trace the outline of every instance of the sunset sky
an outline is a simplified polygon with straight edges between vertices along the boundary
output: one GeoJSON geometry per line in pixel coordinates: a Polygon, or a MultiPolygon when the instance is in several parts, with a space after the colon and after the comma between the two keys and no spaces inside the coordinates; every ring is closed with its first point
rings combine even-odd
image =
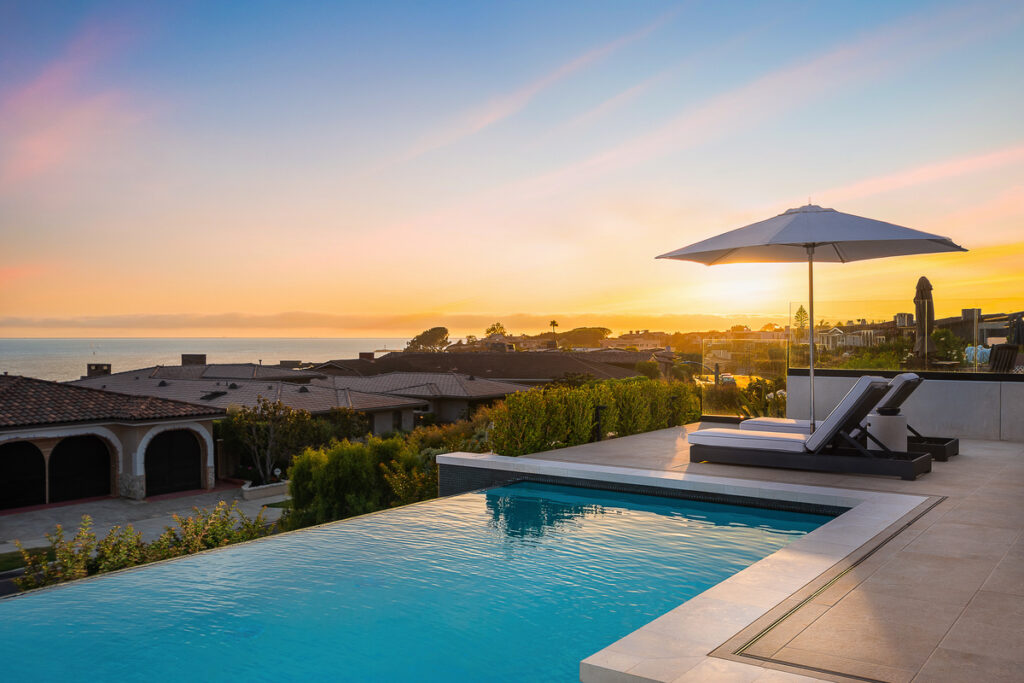
{"type": "Polygon", "coordinates": [[[378,3],[264,2],[0,2],[0,336],[406,336],[440,323],[459,336],[501,319],[513,332],[541,332],[552,317],[566,327],[586,324],[676,330],[712,327],[716,316],[785,321],[792,302],[806,298],[806,269],[798,264],[715,266],[653,260],[656,255],[808,202],[951,237],[970,252],[816,267],[816,306],[823,316],[878,317],[909,309],[919,275],[930,277],[940,316],[973,305],[988,311],[1024,308],[1024,5],[1020,2],[523,2],[378,3]]]}

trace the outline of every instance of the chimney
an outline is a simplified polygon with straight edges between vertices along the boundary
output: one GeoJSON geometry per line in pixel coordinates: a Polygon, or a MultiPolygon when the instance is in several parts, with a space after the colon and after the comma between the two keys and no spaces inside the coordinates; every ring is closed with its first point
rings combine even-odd
{"type": "Polygon", "coordinates": [[[359,352],[358,358],[364,360],[371,360],[371,361],[375,359],[375,355],[373,351],[369,352],[359,352]]]}
{"type": "Polygon", "coordinates": [[[206,365],[207,363],[206,354],[182,354],[181,355],[181,366],[200,365],[206,365]]]}
{"type": "Polygon", "coordinates": [[[89,363],[87,366],[87,373],[86,377],[90,377],[107,376],[111,374],[111,364],[107,363],[89,363]]]}

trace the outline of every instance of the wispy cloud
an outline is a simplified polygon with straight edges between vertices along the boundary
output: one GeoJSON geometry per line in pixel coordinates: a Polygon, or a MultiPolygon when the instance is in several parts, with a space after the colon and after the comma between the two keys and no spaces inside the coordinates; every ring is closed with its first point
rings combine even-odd
{"type": "Polygon", "coordinates": [[[500,189],[501,194],[515,193],[519,198],[545,196],[605,174],[631,168],[641,163],[689,148],[763,123],[784,113],[872,79],[883,77],[1015,25],[1024,17],[1024,10],[996,11],[997,7],[956,7],[937,13],[933,10],[882,28],[811,59],[775,71],[695,105],[653,131],[642,134],[588,158],[500,189]]]}
{"type": "Polygon", "coordinates": [[[621,49],[646,37],[675,18],[681,10],[677,8],[662,15],[648,25],[577,56],[537,79],[512,91],[493,98],[484,104],[460,115],[450,125],[426,135],[402,157],[401,162],[409,161],[429,152],[448,146],[477,133],[524,110],[534,98],[557,83],[599,62],[621,49]]]}
{"type": "Polygon", "coordinates": [[[934,163],[923,165],[893,173],[868,178],[846,185],[816,192],[814,196],[819,196],[831,203],[838,203],[943,180],[1024,162],[1024,144],[986,153],[968,156],[963,156],[934,163]]]}
{"type": "Polygon", "coordinates": [[[0,144],[6,151],[0,162],[0,192],[59,168],[95,149],[95,145],[104,135],[121,127],[136,118],[126,95],[114,88],[91,89],[85,83],[96,68],[130,40],[131,32],[119,24],[98,24],[85,27],[69,42],[61,56],[53,60],[34,77],[0,92],[0,144]]]}
{"type": "Polygon", "coordinates": [[[622,108],[668,80],[677,77],[681,74],[711,62],[721,55],[729,53],[747,41],[754,35],[770,28],[775,22],[770,22],[718,43],[650,76],[604,100],[596,106],[582,112],[555,129],[559,131],[586,126],[622,108]]]}

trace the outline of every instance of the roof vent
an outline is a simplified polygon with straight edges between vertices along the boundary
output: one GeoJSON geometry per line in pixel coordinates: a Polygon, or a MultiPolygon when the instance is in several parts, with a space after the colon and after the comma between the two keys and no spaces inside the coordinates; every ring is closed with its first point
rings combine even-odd
{"type": "Polygon", "coordinates": [[[269,390],[271,390],[273,389],[273,385],[267,385],[267,389],[269,390]]]}
{"type": "Polygon", "coordinates": [[[228,388],[231,389],[238,389],[238,385],[235,383],[233,382],[229,384],[228,388]]]}
{"type": "Polygon", "coordinates": [[[166,380],[162,380],[158,383],[158,387],[164,387],[168,386],[168,382],[164,381],[166,380]]]}
{"type": "Polygon", "coordinates": [[[303,385],[298,390],[299,393],[309,393],[309,390],[307,386],[303,385]]]}
{"type": "Polygon", "coordinates": [[[470,381],[474,381],[476,380],[475,376],[471,374],[471,375],[468,376],[468,380],[470,381]]]}
{"type": "Polygon", "coordinates": [[[201,400],[210,400],[226,395],[227,392],[223,391],[213,391],[201,396],[201,400]]]}

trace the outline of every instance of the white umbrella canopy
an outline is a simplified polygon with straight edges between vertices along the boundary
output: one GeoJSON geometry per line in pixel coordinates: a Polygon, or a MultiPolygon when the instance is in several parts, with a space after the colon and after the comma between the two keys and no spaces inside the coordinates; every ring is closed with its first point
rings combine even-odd
{"type": "Polygon", "coordinates": [[[661,255],[656,258],[693,261],[710,265],[742,263],[807,262],[809,283],[810,422],[812,432],[814,428],[814,355],[813,262],[844,262],[904,255],[962,251],[968,251],[945,237],[911,229],[885,222],[861,217],[809,204],[759,222],[748,225],[661,255]]]}

